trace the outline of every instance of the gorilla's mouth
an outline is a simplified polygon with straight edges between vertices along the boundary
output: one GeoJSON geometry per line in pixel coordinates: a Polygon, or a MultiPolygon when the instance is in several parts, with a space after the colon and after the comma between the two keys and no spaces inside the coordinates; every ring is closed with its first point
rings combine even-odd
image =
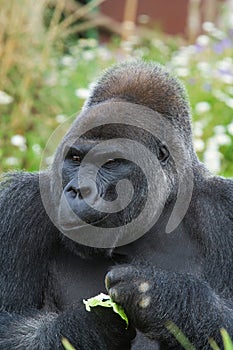
{"type": "Polygon", "coordinates": [[[109,214],[106,214],[106,215],[99,219],[91,222],[87,222],[84,220],[81,221],[83,222],[76,222],[78,221],[73,222],[69,221],[71,222],[62,223],[60,224],[61,228],[65,231],[76,230],[76,229],[80,229],[91,226],[96,226],[103,222],[104,221],[109,217],[109,214]]]}

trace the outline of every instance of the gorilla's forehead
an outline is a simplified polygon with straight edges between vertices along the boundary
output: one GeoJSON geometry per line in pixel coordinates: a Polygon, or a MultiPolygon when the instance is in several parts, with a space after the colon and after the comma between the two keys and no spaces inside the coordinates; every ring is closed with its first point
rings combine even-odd
{"type": "Polygon", "coordinates": [[[118,134],[118,130],[123,131],[123,126],[127,127],[128,126],[136,127],[151,133],[157,133],[158,130],[164,129],[165,123],[164,118],[158,113],[146,107],[132,103],[113,100],[99,104],[87,109],[84,109],[80,115],[77,118],[70,133],[78,137],[91,132],[94,133],[93,129],[98,128],[99,136],[101,138],[101,130],[106,135],[105,133],[118,134]],[[111,127],[113,123],[117,127],[115,128],[111,127]]]}

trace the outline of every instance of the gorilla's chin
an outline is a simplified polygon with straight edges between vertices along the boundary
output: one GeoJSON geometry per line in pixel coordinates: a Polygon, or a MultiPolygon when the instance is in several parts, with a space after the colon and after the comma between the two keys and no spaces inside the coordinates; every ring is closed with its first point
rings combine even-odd
{"type": "Polygon", "coordinates": [[[84,245],[80,243],[79,243],[77,239],[74,239],[73,235],[70,235],[66,232],[62,232],[61,238],[65,246],[77,256],[78,256],[83,259],[105,258],[111,258],[111,257],[113,253],[113,249],[111,248],[98,248],[84,245]]]}
{"type": "Polygon", "coordinates": [[[109,215],[107,214],[101,218],[98,219],[93,221],[82,219],[77,215],[75,214],[77,218],[75,221],[74,219],[69,217],[65,217],[59,213],[58,221],[59,227],[62,231],[63,232],[75,231],[78,233],[79,230],[82,229],[87,229],[91,227],[89,226],[97,226],[97,227],[107,219],[109,215]]]}

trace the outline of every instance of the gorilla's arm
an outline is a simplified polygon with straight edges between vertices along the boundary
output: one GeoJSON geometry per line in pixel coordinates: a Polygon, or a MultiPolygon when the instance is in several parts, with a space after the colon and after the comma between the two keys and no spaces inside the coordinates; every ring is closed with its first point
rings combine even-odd
{"type": "Polygon", "coordinates": [[[213,338],[221,345],[221,341],[220,330],[223,326],[233,337],[233,305],[220,298],[207,283],[196,278],[191,275],[157,270],[153,267],[147,268],[140,268],[128,266],[113,269],[107,276],[109,293],[113,299],[124,307],[134,326],[144,333],[151,339],[158,340],[163,343],[169,344],[169,349],[173,348],[177,348],[178,344],[166,328],[170,320],[183,332],[194,346],[198,349],[210,349],[208,342],[209,337],[213,338]]]}
{"type": "MultiPolygon", "coordinates": [[[[124,322],[110,310],[102,309],[89,313],[85,311],[84,305],[79,304],[62,312],[57,313],[43,310],[43,292],[47,284],[49,258],[55,242],[59,239],[57,230],[52,224],[46,214],[40,199],[38,174],[20,173],[12,175],[7,181],[1,183],[0,200],[0,220],[1,224],[0,241],[1,250],[0,259],[0,278],[1,282],[0,295],[0,350],[53,349],[62,350],[61,337],[65,335],[79,350],[100,349],[117,349],[122,348],[128,349],[130,345],[130,332],[126,331],[124,322]]],[[[46,173],[44,180],[46,182],[46,173]]]]}
{"type": "MultiPolygon", "coordinates": [[[[53,243],[58,232],[49,219],[44,209],[40,198],[39,185],[39,174],[17,173],[15,174],[9,174],[0,184],[0,221],[1,225],[0,238],[0,244],[1,248],[0,261],[1,270],[0,274],[2,287],[0,290],[2,307],[8,307],[14,310],[21,310],[26,305],[30,307],[35,305],[39,307],[42,303],[42,291],[44,287],[41,281],[46,280],[48,265],[48,257],[53,243]]],[[[47,181],[46,174],[43,179],[47,181]]]]}
{"type": "MultiPolygon", "coordinates": [[[[150,338],[158,340],[165,344],[169,344],[169,348],[177,348],[178,344],[173,336],[168,331],[166,327],[170,320],[181,330],[197,349],[210,349],[208,338],[214,338],[223,350],[220,328],[225,328],[233,339],[233,303],[232,298],[233,288],[232,263],[233,217],[232,213],[233,199],[233,181],[217,177],[211,177],[203,181],[198,181],[198,188],[194,189],[195,194],[186,217],[183,222],[184,228],[195,240],[199,240],[203,248],[199,258],[199,275],[195,274],[197,269],[193,265],[193,272],[188,273],[175,271],[176,267],[174,260],[174,271],[161,270],[152,265],[138,264],[134,266],[117,267],[110,271],[106,278],[107,289],[113,299],[124,307],[133,324],[150,338]]],[[[180,244],[179,239],[176,244],[180,244]]]]}
{"type": "Polygon", "coordinates": [[[78,350],[88,350],[92,349],[101,350],[109,350],[130,349],[130,339],[135,336],[134,331],[130,330],[126,331],[124,322],[115,314],[109,309],[103,308],[87,313],[82,305],[71,308],[60,314],[45,312],[41,312],[31,311],[24,314],[8,313],[4,311],[0,313],[0,350],[25,350],[29,349],[38,350],[64,350],[61,340],[64,335],[78,350]]]}

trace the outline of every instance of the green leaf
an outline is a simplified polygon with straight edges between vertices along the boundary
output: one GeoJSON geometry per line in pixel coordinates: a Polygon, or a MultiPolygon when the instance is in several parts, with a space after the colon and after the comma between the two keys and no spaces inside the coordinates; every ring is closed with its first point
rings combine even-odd
{"type": "Polygon", "coordinates": [[[165,325],[165,326],[177,340],[182,346],[185,350],[196,350],[194,346],[193,346],[189,340],[179,328],[171,321],[167,321],[165,325]]]}
{"type": "Polygon", "coordinates": [[[66,338],[63,337],[61,341],[63,345],[66,350],[75,350],[75,349],[66,338]]]}
{"type": "Polygon", "coordinates": [[[90,312],[91,311],[91,307],[99,306],[106,307],[111,307],[115,313],[117,313],[126,323],[126,329],[128,326],[128,318],[125,313],[123,308],[112,300],[109,295],[103,294],[105,293],[100,293],[100,294],[94,297],[90,298],[86,300],[84,298],[83,303],[85,304],[86,310],[90,312]]]}
{"type": "Polygon", "coordinates": [[[220,331],[222,336],[224,347],[225,350],[233,350],[233,343],[229,335],[226,330],[222,328],[220,331]]]}
{"type": "Polygon", "coordinates": [[[209,338],[209,343],[212,349],[215,350],[221,350],[213,338],[209,338]]]}

